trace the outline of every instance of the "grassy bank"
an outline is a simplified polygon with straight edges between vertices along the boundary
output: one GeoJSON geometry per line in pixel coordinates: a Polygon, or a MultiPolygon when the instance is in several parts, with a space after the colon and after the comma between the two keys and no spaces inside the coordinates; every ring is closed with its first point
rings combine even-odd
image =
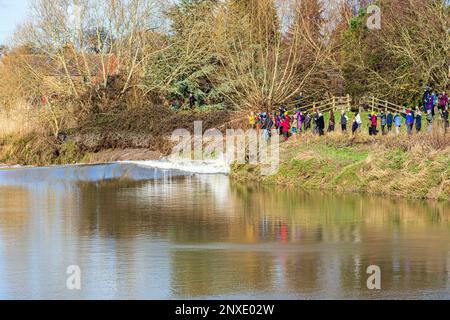
{"type": "Polygon", "coordinates": [[[40,166],[60,164],[89,163],[90,161],[89,153],[81,150],[74,141],[60,141],[52,137],[46,136],[41,136],[34,134],[28,134],[21,136],[8,136],[0,139],[0,163],[14,165],[14,164],[40,166]]]}
{"type": "Polygon", "coordinates": [[[139,108],[128,110],[118,110],[107,113],[93,113],[81,119],[65,130],[61,130],[60,135],[57,139],[35,119],[15,119],[0,113],[0,124],[4,123],[9,125],[12,129],[0,131],[0,163],[13,165],[17,164],[39,166],[59,164],[90,163],[124,160],[153,160],[170,153],[172,146],[170,138],[173,131],[180,128],[184,128],[193,132],[194,126],[194,121],[201,121],[204,130],[217,127],[230,120],[231,113],[224,111],[186,111],[178,112],[162,107],[153,106],[145,108],[139,108]],[[25,123],[31,123],[26,130],[20,130],[25,123]]]}
{"type": "Polygon", "coordinates": [[[233,179],[240,181],[258,181],[263,184],[280,185],[311,189],[331,190],[341,192],[355,192],[406,197],[446,200],[450,200],[450,136],[424,134],[413,138],[388,136],[375,138],[364,135],[353,138],[336,133],[323,138],[308,136],[302,136],[296,141],[290,141],[281,145],[280,156],[280,168],[276,174],[264,177],[259,174],[258,166],[240,165],[234,165],[231,175],[233,179]]]}

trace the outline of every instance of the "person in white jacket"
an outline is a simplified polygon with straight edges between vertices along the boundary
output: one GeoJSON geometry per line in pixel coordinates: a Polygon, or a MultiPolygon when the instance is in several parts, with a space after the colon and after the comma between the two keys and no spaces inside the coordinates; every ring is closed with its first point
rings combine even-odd
{"type": "Polygon", "coordinates": [[[355,117],[352,127],[352,132],[354,135],[359,128],[360,128],[362,123],[360,113],[358,112],[355,117]]]}
{"type": "Polygon", "coordinates": [[[359,129],[361,127],[362,123],[361,117],[359,112],[358,112],[355,118],[356,123],[357,123],[359,129]]]}

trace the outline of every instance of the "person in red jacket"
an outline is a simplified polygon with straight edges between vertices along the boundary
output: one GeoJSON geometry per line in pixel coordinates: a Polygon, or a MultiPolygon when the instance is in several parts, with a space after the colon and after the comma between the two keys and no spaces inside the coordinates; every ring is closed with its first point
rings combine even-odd
{"type": "Polygon", "coordinates": [[[371,135],[377,135],[377,130],[378,118],[375,112],[373,112],[371,116],[371,135]]]}
{"type": "Polygon", "coordinates": [[[289,137],[290,123],[290,118],[288,114],[286,112],[282,121],[282,125],[281,123],[283,129],[283,133],[285,141],[287,141],[289,137]]]}

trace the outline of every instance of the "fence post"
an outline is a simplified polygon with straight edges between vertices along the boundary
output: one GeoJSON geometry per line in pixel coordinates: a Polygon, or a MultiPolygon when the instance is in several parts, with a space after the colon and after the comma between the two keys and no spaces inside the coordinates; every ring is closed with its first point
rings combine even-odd
{"type": "Polygon", "coordinates": [[[372,112],[374,112],[375,106],[375,98],[376,97],[372,96],[372,112]]]}
{"type": "Polygon", "coordinates": [[[348,110],[346,111],[350,111],[351,109],[351,99],[349,94],[347,94],[347,106],[348,110]]]}
{"type": "Polygon", "coordinates": [[[388,111],[388,101],[385,101],[385,113],[389,112],[388,111]]]}
{"type": "Polygon", "coordinates": [[[332,107],[333,111],[334,111],[336,107],[336,98],[334,95],[333,98],[332,107]]]}

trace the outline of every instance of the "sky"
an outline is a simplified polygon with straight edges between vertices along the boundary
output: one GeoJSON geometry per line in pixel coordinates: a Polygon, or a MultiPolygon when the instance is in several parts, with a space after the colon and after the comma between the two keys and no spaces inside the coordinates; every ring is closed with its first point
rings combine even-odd
{"type": "Polygon", "coordinates": [[[13,33],[17,24],[23,21],[27,17],[28,13],[28,0],[0,0],[0,44],[6,43],[13,33]]]}

